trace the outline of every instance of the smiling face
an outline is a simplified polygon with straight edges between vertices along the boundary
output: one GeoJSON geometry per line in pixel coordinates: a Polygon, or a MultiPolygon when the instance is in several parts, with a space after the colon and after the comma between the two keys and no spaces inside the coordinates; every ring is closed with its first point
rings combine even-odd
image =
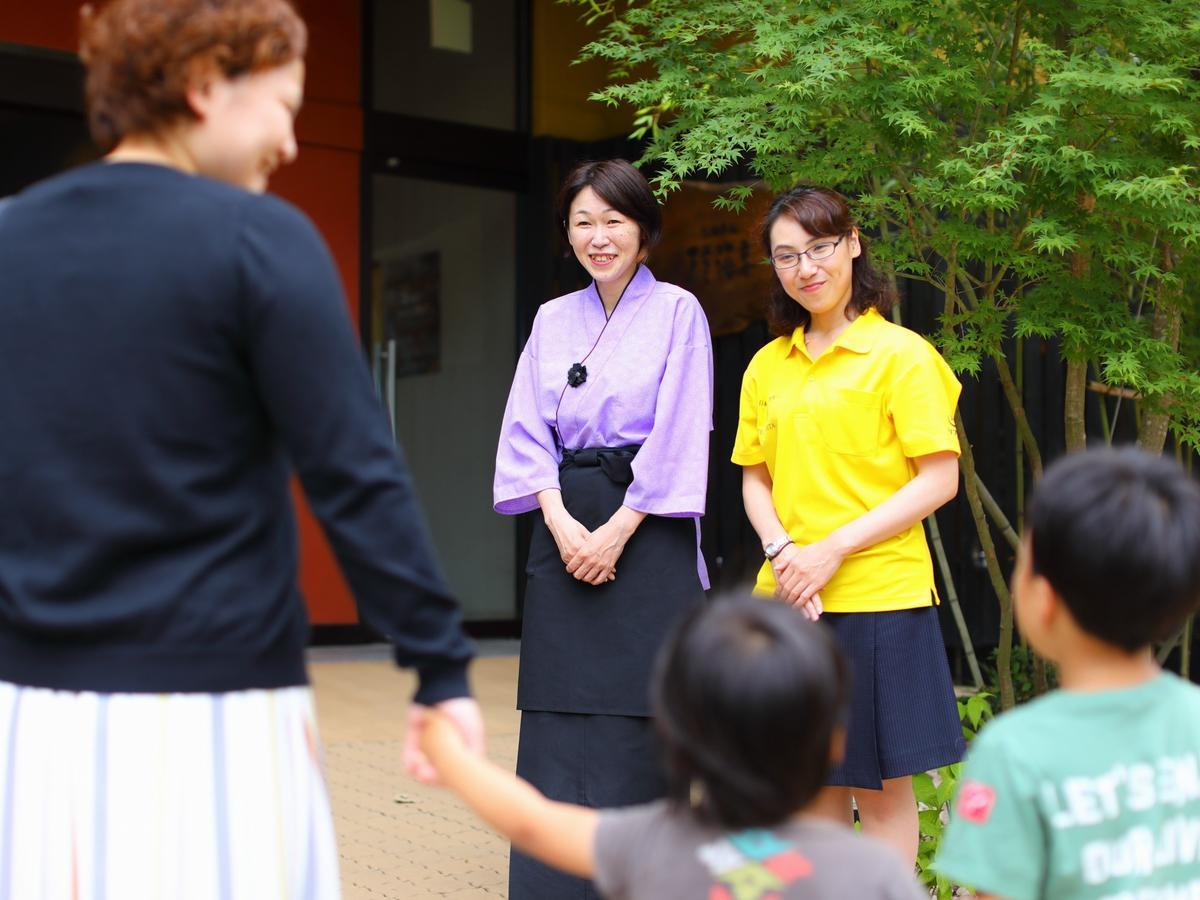
{"type": "Polygon", "coordinates": [[[200,174],[256,192],[265,191],[270,176],[279,166],[292,162],[298,155],[293,123],[303,101],[304,65],[299,59],[289,63],[231,78],[216,76],[204,80],[188,91],[188,99],[199,121],[188,132],[187,145],[196,169],[200,174]]]}
{"type": "Polygon", "coordinates": [[[631,277],[644,256],[641,245],[641,231],[638,224],[629,216],[614,209],[589,186],[580,189],[571,204],[567,224],[569,241],[577,258],[598,285],[623,284],[631,277]]]}
{"type": "MultiPolygon", "coordinates": [[[[774,270],[784,291],[812,315],[814,322],[841,320],[852,295],[853,260],[861,254],[861,247],[856,229],[843,237],[831,256],[814,262],[808,255],[802,256],[795,267],[774,270]]],[[[817,245],[831,243],[838,240],[838,235],[811,235],[790,215],[780,215],[770,229],[771,256],[806,251],[817,245]]]]}

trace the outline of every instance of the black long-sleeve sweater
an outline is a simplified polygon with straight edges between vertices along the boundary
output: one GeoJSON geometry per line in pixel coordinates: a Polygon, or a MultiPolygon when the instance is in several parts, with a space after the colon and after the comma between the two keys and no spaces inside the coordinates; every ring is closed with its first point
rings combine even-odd
{"type": "Polygon", "coordinates": [[[465,670],[472,652],[435,556],[411,483],[372,387],[329,253],[311,223],[288,203],[160,166],[99,163],[69,172],[27,189],[0,209],[0,681],[61,689],[124,692],[222,691],[303,684],[307,620],[296,582],[297,544],[287,481],[293,468],[330,540],[364,617],[395,644],[397,663],[420,671],[419,701],[429,703],[467,694],[465,670]]]}

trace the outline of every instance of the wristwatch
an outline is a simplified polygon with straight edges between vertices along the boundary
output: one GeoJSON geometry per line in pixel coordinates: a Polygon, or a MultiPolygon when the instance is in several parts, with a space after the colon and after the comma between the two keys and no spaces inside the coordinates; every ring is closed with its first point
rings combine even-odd
{"type": "Polygon", "coordinates": [[[773,560],[784,549],[793,542],[789,536],[785,535],[764,545],[764,554],[767,560],[773,560]]]}

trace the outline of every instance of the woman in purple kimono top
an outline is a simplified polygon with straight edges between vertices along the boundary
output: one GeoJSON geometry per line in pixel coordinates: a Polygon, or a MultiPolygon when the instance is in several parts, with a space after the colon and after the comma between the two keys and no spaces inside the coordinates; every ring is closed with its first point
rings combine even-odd
{"type": "MultiPolygon", "coordinates": [[[[602,807],[643,803],[663,796],[665,787],[650,726],[647,690],[654,656],[674,621],[702,600],[709,581],[698,548],[698,519],[704,512],[712,411],[712,353],[707,321],[694,295],[656,279],[642,263],[662,228],[659,209],[644,178],[627,161],[614,160],[580,165],[567,178],[558,198],[559,218],[576,257],[594,279],[588,288],[547,302],[539,310],[515,375],[499,441],[494,489],[495,509],[507,515],[542,509],[535,522],[528,564],[518,694],[522,715],[517,772],[553,799],[602,807]]],[[[510,868],[510,899],[596,897],[590,883],[556,872],[514,851],[510,868]]]]}

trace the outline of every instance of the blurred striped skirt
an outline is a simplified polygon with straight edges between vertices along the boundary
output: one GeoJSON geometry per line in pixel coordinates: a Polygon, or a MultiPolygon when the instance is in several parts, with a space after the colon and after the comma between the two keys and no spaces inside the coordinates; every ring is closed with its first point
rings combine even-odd
{"type": "Polygon", "coordinates": [[[310,692],[306,687],[207,694],[103,694],[20,687],[0,681],[0,900],[325,900],[340,897],[335,843],[310,692]]]}

